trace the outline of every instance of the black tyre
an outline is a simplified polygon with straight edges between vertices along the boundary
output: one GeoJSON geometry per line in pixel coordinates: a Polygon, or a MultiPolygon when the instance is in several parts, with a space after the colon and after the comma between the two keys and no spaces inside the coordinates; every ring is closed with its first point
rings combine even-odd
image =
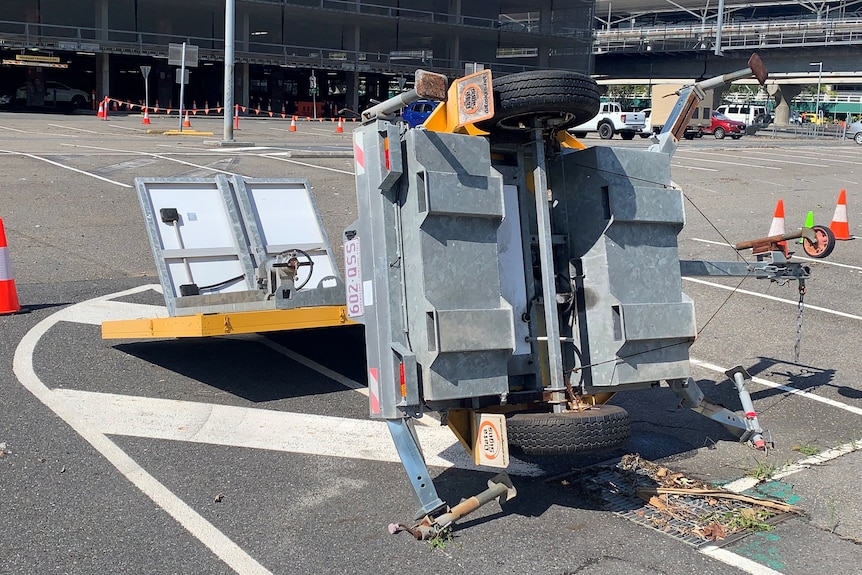
{"type": "Polygon", "coordinates": [[[648,138],[652,136],[654,134],[648,133],[639,133],[639,136],[642,138],[648,138]]]}
{"type": "Polygon", "coordinates": [[[75,95],[71,101],[71,106],[74,108],[80,108],[84,107],[85,103],[85,101],[83,97],[78,95],[75,95]]]}
{"type": "Polygon", "coordinates": [[[862,145],[862,132],[858,132],[855,136],[854,139],[855,143],[861,145],[862,145]]]}
{"type": "Polygon", "coordinates": [[[600,138],[604,140],[608,140],[613,138],[615,132],[613,126],[607,122],[603,122],[598,125],[598,134],[600,138]]]}
{"type": "Polygon", "coordinates": [[[620,134],[622,139],[625,140],[631,140],[635,137],[635,133],[633,132],[621,132],[620,134]]]}
{"type": "Polygon", "coordinates": [[[690,133],[684,133],[684,139],[692,141],[695,137],[695,135],[690,133]]]}
{"type": "Polygon", "coordinates": [[[495,114],[493,118],[475,123],[478,128],[490,132],[497,130],[527,130],[533,128],[533,119],[539,117],[547,125],[562,129],[583,123],[596,115],[600,104],[600,94],[598,85],[593,79],[579,73],[561,70],[543,70],[518,73],[493,79],[495,114]]]}
{"type": "Polygon", "coordinates": [[[739,135],[734,135],[730,137],[734,140],[738,140],[743,136],[739,135]]]}
{"type": "Polygon", "coordinates": [[[831,229],[825,226],[817,225],[811,227],[815,235],[815,242],[811,243],[803,239],[803,250],[809,257],[821,259],[830,255],[834,249],[836,242],[835,236],[831,229]]]}
{"type": "Polygon", "coordinates": [[[726,134],[724,129],[720,127],[716,127],[714,131],[714,137],[717,139],[724,139],[724,138],[726,134]]]}
{"type": "Polygon", "coordinates": [[[530,455],[549,454],[578,454],[609,450],[621,447],[629,440],[631,433],[628,413],[620,407],[612,405],[599,405],[581,412],[549,413],[515,413],[507,419],[508,442],[513,448],[530,455]]]}
{"type": "Polygon", "coordinates": [[[584,138],[587,136],[587,132],[573,132],[572,134],[577,138],[584,138]]]}

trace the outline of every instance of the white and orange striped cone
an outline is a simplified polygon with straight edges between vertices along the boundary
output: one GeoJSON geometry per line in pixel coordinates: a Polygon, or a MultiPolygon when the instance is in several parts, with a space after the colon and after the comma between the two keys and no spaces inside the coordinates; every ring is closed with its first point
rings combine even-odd
{"type": "Polygon", "coordinates": [[[16,313],[21,311],[11,267],[11,261],[9,256],[5,232],[2,219],[0,219],[0,315],[16,313]]]}
{"type": "Polygon", "coordinates": [[[100,101],[98,109],[97,116],[99,118],[104,118],[105,113],[104,108],[104,101],[100,101]]]}
{"type": "Polygon", "coordinates": [[[293,116],[291,122],[289,130],[292,132],[293,132],[297,131],[296,122],[296,116],[293,116]]]}
{"type": "Polygon", "coordinates": [[[191,124],[189,118],[189,113],[186,109],[185,118],[182,125],[189,128],[191,127],[191,124]]]}
{"type": "Polygon", "coordinates": [[[210,111],[208,101],[205,101],[205,105],[204,110],[205,115],[209,115],[210,111]]]}
{"type": "Polygon", "coordinates": [[[148,112],[148,108],[145,107],[142,121],[142,125],[150,125],[151,123],[148,112]]]}
{"type": "Polygon", "coordinates": [[[842,189],[840,192],[833,218],[829,226],[834,235],[836,240],[849,240],[853,239],[849,232],[849,226],[846,199],[846,190],[842,189]]]}
{"type": "Polygon", "coordinates": [[[197,108],[196,101],[193,101],[192,115],[197,115],[197,108]]]}
{"type": "MultiPolygon", "coordinates": [[[[779,235],[785,235],[785,221],[783,200],[779,199],[777,202],[772,222],[768,234],[769,237],[779,235]]],[[[787,241],[778,242],[786,256],[788,253],[787,241]]]]}
{"type": "Polygon", "coordinates": [[[343,133],[344,129],[343,131],[342,119],[340,118],[339,117],[338,122],[336,129],[336,133],[343,133]]]}
{"type": "Polygon", "coordinates": [[[110,101],[108,97],[105,97],[104,102],[104,107],[102,119],[107,121],[109,113],[110,101]]]}

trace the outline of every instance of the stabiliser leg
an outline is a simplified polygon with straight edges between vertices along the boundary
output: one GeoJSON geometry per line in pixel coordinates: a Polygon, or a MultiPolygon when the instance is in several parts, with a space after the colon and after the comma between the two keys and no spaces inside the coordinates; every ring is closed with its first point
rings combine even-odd
{"type": "Polygon", "coordinates": [[[498,500],[501,505],[516,496],[517,492],[506,472],[501,472],[487,482],[488,488],[480,493],[467,499],[435,518],[429,515],[425,517],[414,528],[401,524],[390,524],[390,532],[394,534],[400,531],[407,531],[418,540],[427,540],[439,535],[461,518],[476,510],[491,501],[498,500]]]}
{"type": "Polygon", "coordinates": [[[515,497],[517,493],[508,475],[503,471],[488,481],[488,489],[463,501],[450,509],[438,496],[420,448],[412,419],[403,418],[396,420],[387,420],[387,424],[404,467],[410,480],[420,504],[420,509],[414,518],[420,522],[413,527],[398,523],[390,524],[389,531],[394,534],[405,530],[419,540],[429,539],[439,534],[461,518],[493,500],[498,500],[501,504],[515,497]]]}
{"type": "Polygon", "coordinates": [[[412,419],[403,418],[395,420],[386,420],[397,451],[420,504],[420,508],[415,518],[420,519],[443,509],[447,506],[439,497],[424,459],[415,431],[412,419]]]}
{"type": "Polygon", "coordinates": [[[739,437],[740,441],[749,443],[757,449],[766,449],[766,444],[749,394],[743,383],[751,378],[740,365],[726,373],[734,382],[745,412],[744,418],[724,407],[715,404],[706,400],[702,391],[693,379],[673,381],[669,382],[671,388],[681,400],[681,405],[722,424],[730,431],[739,437]]]}

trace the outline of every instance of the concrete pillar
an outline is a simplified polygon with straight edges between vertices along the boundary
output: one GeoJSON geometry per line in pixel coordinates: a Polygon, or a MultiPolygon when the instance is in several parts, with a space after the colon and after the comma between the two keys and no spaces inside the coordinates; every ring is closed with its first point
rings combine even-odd
{"type": "Polygon", "coordinates": [[[775,99],[774,118],[775,125],[788,125],[790,118],[790,101],[802,91],[802,86],[793,84],[771,84],[767,86],[768,93],[775,99]]]}
{"type": "MultiPolygon", "coordinates": [[[[100,99],[106,96],[110,96],[110,62],[108,53],[98,53],[96,56],[96,86],[97,98],[100,99]]],[[[97,31],[97,38],[102,41],[108,41],[109,37],[109,9],[108,0],[102,0],[96,3],[95,10],[95,20],[97,31]]]]}
{"type": "Polygon", "coordinates": [[[105,53],[97,53],[95,61],[96,65],[96,87],[97,99],[101,99],[107,96],[111,96],[110,91],[110,61],[109,54],[105,53]]]}
{"type": "MultiPolygon", "coordinates": [[[[550,0],[543,0],[540,7],[539,22],[541,33],[543,38],[545,34],[550,34],[550,30],[552,25],[552,4],[550,0]]],[[[549,56],[550,50],[548,41],[543,39],[539,42],[538,52],[539,68],[549,68],[549,56]]]]}
{"type": "MultiPolygon", "coordinates": [[[[463,64],[461,60],[461,47],[460,34],[454,34],[449,37],[448,44],[450,68],[463,70],[463,64]]],[[[449,5],[449,21],[454,25],[460,24],[462,20],[462,11],[461,0],[450,0],[449,5]]]]}
{"type": "Polygon", "coordinates": [[[361,43],[361,33],[359,24],[354,24],[352,32],[353,40],[352,49],[353,69],[346,72],[346,83],[345,106],[350,109],[359,112],[359,81],[359,55],[361,43]]]}
{"type": "Polygon", "coordinates": [[[247,63],[242,63],[237,67],[239,72],[238,84],[239,84],[237,91],[240,96],[239,105],[248,106],[250,105],[249,99],[250,87],[250,65],[247,63]]]}

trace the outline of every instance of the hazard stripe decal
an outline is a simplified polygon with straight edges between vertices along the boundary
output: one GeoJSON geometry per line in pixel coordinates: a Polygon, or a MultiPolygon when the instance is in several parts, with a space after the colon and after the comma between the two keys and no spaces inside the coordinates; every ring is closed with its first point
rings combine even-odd
{"type": "Polygon", "coordinates": [[[364,174],[365,172],[364,147],[361,133],[354,133],[354,151],[356,171],[357,176],[364,174]]]}
{"type": "Polygon", "coordinates": [[[368,377],[369,393],[370,407],[373,414],[378,414],[381,412],[379,398],[379,372],[378,368],[369,368],[369,379],[368,377]]]}

